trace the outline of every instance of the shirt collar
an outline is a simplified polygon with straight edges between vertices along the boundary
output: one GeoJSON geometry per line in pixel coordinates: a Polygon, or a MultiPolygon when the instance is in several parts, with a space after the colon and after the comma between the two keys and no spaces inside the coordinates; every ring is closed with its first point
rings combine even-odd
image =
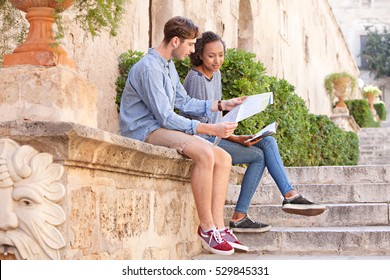
{"type": "Polygon", "coordinates": [[[150,48],[148,52],[150,54],[154,56],[161,62],[163,67],[168,67],[170,62],[172,61],[170,60],[168,61],[159,54],[154,48],[150,48]]]}

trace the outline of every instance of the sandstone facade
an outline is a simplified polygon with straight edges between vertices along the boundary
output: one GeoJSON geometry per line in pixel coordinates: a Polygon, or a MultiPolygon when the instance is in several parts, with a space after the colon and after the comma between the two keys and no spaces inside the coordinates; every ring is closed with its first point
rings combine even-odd
{"type": "MultiPolygon", "coordinates": [[[[307,1],[300,0],[288,1],[284,0],[274,1],[261,0],[193,1],[166,0],[162,1],[144,1],[136,0],[126,2],[126,11],[116,37],[111,37],[105,32],[94,38],[80,29],[73,17],[74,12],[71,8],[63,14],[67,34],[62,44],[69,56],[76,62],[79,72],[86,76],[98,89],[98,128],[118,134],[118,115],[115,103],[115,82],[118,75],[118,56],[129,49],[146,52],[149,47],[158,45],[162,38],[162,31],[164,23],[173,16],[180,15],[188,17],[198,24],[201,31],[212,30],[221,35],[229,48],[242,48],[254,52],[265,65],[269,74],[285,79],[296,87],[296,93],[305,100],[311,113],[331,115],[331,105],[322,84],[325,76],[333,72],[346,71],[358,77],[359,72],[327,0],[307,1]]],[[[356,97],[361,93],[355,92],[356,97]]]]}

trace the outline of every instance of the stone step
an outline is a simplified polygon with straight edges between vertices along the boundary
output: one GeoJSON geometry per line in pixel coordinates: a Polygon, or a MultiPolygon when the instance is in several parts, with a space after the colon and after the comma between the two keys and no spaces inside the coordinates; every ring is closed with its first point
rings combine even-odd
{"type": "MultiPolygon", "coordinates": [[[[385,150],[383,146],[381,145],[375,145],[368,144],[364,145],[359,145],[359,149],[360,153],[363,152],[380,151],[385,150]]],[[[390,146],[389,147],[390,149],[390,146]]]]}
{"type": "MultiPolygon", "coordinates": [[[[358,184],[321,184],[323,185],[298,184],[294,185],[295,189],[300,193],[309,199],[317,203],[325,204],[340,203],[385,203],[390,201],[390,182],[386,183],[358,184]]],[[[261,185],[257,188],[251,203],[253,205],[281,204],[283,199],[279,190],[275,184],[261,185]]],[[[241,189],[241,185],[230,185],[228,191],[226,202],[227,205],[235,204],[238,198],[239,193],[241,189]]]]}
{"type": "Polygon", "coordinates": [[[390,255],[390,226],[344,227],[298,227],[294,228],[288,227],[273,227],[270,231],[263,233],[236,233],[236,235],[241,242],[249,247],[252,253],[267,255],[358,255],[362,256],[377,255],[390,255]]]}
{"type": "Polygon", "coordinates": [[[360,144],[359,147],[359,151],[390,151],[390,145],[377,144],[373,144],[372,143],[368,144],[360,144]]]}
{"type": "Polygon", "coordinates": [[[361,128],[359,132],[359,135],[364,134],[372,135],[383,134],[390,134],[390,127],[380,127],[378,128],[361,128]]]}
{"type": "MultiPolygon", "coordinates": [[[[191,258],[193,260],[205,261],[212,260],[237,260],[242,261],[246,260],[253,261],[259,260],[268,261],[278,261],[277,263],[278,267],[284,261],[309,261],[307,260],[326,261],[328,265],[328,260],[339,261],[367,260],[378,261],[386,261],[390,260],[390,255],[380,255],[376,254],[370,255],[349,255],[351,254],[336,255],[336,253],[323,255],[319,254],[315,255],[305,254],[300,253],[299,254],[277,254],[265,253],[254,251],[250,251],[246,253],[242,252],[237,252],[232,255],[226,256],[222,256],[214,254],[209,253],[205,251],[203,253],[198,255],[191,258]]],[[[384,274],[376,274],[381,277],[384,274]]],[[[370,266],[373,264],[371,261],[370,266]]],[[[361,264],[355,264],[358,266],[361,264]]],[[[383,273],[382,271],[377,273],[383,273]]],[[[306,262],[304,262],[306,266],[306,262]]]]}
{"type": "MultiPolygon", "coordinates": [[[[312,227],[310,226],[321,227],[348,226],[361,226],[390,225],[389,218],[389,203],[349,203],[347,204],[324,204],[327,208],[325,212],[320,215],[308,217],[308,216],[295,215],[286,213],[282,210],[281,205],[251,205],[248,212],[251,218],[257,221],[268,224],[274,227],[282,226],[285,227],[312,227]]],[[[225,205],[225,224],[228,225],[234,211],[234,205],[225,205]]]]}
{"type": "Polygon", "coordinates": [[[382,135],[384,136],[370,137],[359,137],[359,145],[381,145],[385,144],[386,146],[386,142],[384,142],[388,137],[388,135],[382,135]]]}
{"type": "Polygon", "coordinates": [[[236,253],[230,256],[219,256],[205,252],[195,257],[192,257],[196,260],[207,260],[228,259],[232,260],[275,259],[304,259],[309,260],[325,258],[326,259],[354,259],[355,257],[371,259],[389,259],[390,255],[390,248],[389,244],[390,226],[373,226],[371,227],[344,227],[322,228],[272,228],[269,232],[261,233],[253,233],[249,234],[235,233],[237,237],[241,242],[249,247],[249,253],[236,253]]]}
{"type": "MultiPolygon", "coordinates": [[[[373,183],[379,183],[390,182],[390,164],[388,165],[370,165],[348,166],[320,166],[298,167],[290,167],[286,168],[286,171],[291,183],[294,185],[299,184],[350,184],[373,183]]],[[[274,182],[268,171],[266,169],[261,181],[261,185],[274,184],[274,182]]]]}
{"type": "Polygon", "coordinates": [[[390,157],[381,157],[370,156],[366,157],[360,158],[358,164],[361,165],[369,165],[367,164],[376,165],[386,165],[390,164],[390,157]]]}
{"type": "Polygon", "coordinates": [[[389,157],[390,155],[390,150],[385,150],[380,149],[376,150],[361,150],[360,153],[360,157],[368,156],[385,157],[389,157]]]}

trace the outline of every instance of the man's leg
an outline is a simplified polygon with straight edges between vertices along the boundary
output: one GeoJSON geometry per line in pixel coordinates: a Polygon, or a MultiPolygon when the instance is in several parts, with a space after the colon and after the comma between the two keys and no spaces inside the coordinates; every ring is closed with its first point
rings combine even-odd
{"type": "Polygon", "coordinates": [[[192,189],[199,217],[200,223],[202,229],[209,229],[215,227],[224,228],[224,218],[223,214],[231,168],[231,158],[229,154],[220,148],[197,136],[189,135],[182,132],[160,128],[152,133],[146,138],[145,142],[156,145],[172,148],[192,159],[194,162],[191,178],[192,189]]]}
{"type": "Polygon", "coordinates": [[[230,155],[221,149],[213,145],[206,141],[199,139],[191,142],[183,151],[183,153],[194,161],[191,179],[191,183],[196,205],[197,206],[200,222],[202,229],[209,229],[213,227],[224,228],[224,209],[231,167],[231,159],[230,155]]]}

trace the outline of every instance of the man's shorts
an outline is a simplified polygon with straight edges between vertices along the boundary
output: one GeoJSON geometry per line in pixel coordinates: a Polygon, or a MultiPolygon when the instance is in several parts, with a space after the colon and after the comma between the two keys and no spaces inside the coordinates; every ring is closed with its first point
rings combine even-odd
{"type": "Polygon", "coordinates": [[[183,155],[183,150],[193,141],[204,141],[205,145],[212,144],[201,137],[200,136],[187,134],[183,132],[174,130],[170,130],[163,128],[159,128],[151,133],[146,137],[145,142],[151,144],[155,145],[162,146],[174,149],[183,155]]]}

